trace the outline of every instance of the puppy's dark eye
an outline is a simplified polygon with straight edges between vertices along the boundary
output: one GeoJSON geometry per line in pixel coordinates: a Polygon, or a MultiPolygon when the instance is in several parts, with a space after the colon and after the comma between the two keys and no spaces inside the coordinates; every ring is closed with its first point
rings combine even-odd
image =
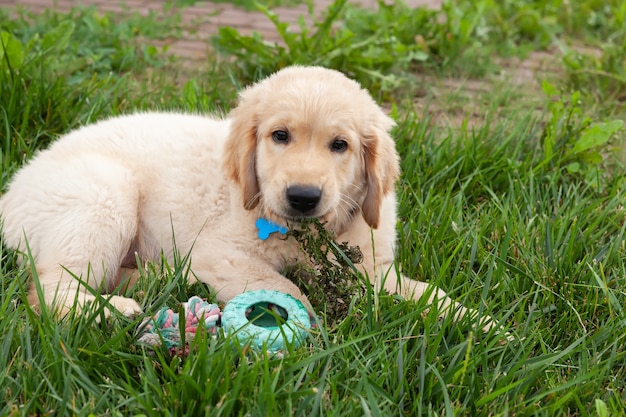
{"type": "Polygon", "coordinates": [[[330,148],[332,152],[342,153],[346,151],[348,149],[348,145],[347,141],[340,139],[336,139],[332,142],[331,143],[330,148]]]}
{"type": "Polygon", "coordinates": [[[287,144],[289,141],[289,133],[283,130],[277,130],[272,133],[272,137],[275,143],[283,144],[287,144]]]}

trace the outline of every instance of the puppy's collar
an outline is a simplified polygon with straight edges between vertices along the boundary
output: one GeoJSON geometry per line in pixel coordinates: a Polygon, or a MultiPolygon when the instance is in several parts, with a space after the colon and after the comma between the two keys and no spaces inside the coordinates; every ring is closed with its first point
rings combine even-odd
{"type": "Polygon", "coordinates": [[[268,239],[271,234],[277,232],[284,235],[288,232],[288,228],[277,224],[267,219],[263,218],[259,218],[256,222],[256,226],[258,230],[258,235],[259,239],[264,240],[268,239]]]}

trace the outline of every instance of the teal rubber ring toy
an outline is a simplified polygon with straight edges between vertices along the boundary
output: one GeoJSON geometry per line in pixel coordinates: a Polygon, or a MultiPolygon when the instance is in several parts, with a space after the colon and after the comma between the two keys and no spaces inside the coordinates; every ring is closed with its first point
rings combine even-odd
{"type": "Polygon", "coordinates": [[[222,313],[221,319],[223,330],[228,334],[234,335],[238,342],[243,345],[248,343],[257,348],[272,351],[284,349],[289,342],[296,347],[307,338],[311,323],[309,313],[302,303],[291,295],[271,290],[256,290],[243,293],[236,296],[227,303],[222,313]],[[278,315],[287,320],[281,320],[278,315]]]}

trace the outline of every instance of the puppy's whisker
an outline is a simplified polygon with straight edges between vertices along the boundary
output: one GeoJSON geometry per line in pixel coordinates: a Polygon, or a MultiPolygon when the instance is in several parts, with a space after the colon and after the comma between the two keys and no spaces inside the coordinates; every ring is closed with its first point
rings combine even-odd
{"type": "Polygon", "coordinates": [[[335,209],[335,213],[339,219],[339,216],[336,210],[340,209],[344,212],[344,217],[348,223],[353,220],[356,208],[359,207],[358,203],[354,199],[349,196],[345,194],[340,194],[340,202],[335,209]]]}
{"type": "Polygon", "coordinates": [[[343,194],[340,196],[340,200],[345,203],[352,208],[355,208],[359,206],[358,202],[353,198],[347,195],[343,194]]]}
{"type": "Polygon", "coordinates": [[[335,211],[337,211],[337,209],[341,209],[346,218],[351,219],[353,210],[351,210],[352,208],[350,204],[342,201],[343,204],[340,203],[336,209],[335,207],[335,211]]]}
{"type": "Polygon", "coordinates": [[[360,206],[356,200],[348,195],[344,194],[343,194],[341,195],[340,196],[340,204],[344,204],[345,205],[344,209],[347,213],[351,213],[355,211],[355,209],[359,207],[360,206]]]}
{"type": "Polygon", "coordinates": [[[357,194],[361,194],[363,190],[363,187],[359,185],[355,184],[350,184],[349,187],[357,192],[357,194]]]}
{"type": "Polygon", "coordinates": [[[262,194],[259,190],[259,192],[255,194],[252,198],[250,202],[251,204],[255,204],[261,201],[262,194]]]}

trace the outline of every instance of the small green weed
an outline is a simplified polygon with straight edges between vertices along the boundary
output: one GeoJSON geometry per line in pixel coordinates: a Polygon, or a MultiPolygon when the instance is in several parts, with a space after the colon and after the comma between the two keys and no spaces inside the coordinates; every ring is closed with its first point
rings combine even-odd
{"type": "Polygon", "coordinates": [[[348,5],[346,0],[335,0],[327,10],[322,21],[315,20],[312,9],[310,16],[314,21],[313,28],[308,28],[302,18],[298,32],[292,31],[285,22],[281,22],[276,14],[265,7],[258,7],[272,21],[281,37],[283,44],[267,43],[257,32],[251,36],[242,35],[234,28],[221,28],[213,43],[222,54],[237,56],[236,63],[240,71],[240,76],[247,80],[256,80],[288,65],[296,64],[309,65],[319,65],[340,70],[372,90],[383,91],[397,88],[403,84],[401,72],[407,70],[412,63],[429,60],[425,42],[416,42],[415,38],[428,23],[433,22],[437,13],[423,9],[410,9],[405,6],[388,6],[381,2],[379,15],[369,11],[356,9],[348,5]]]}
{"type": "Polygon", "coordinates": [[[625,103],[626,99],[626,72],[624,64],[626,60],[626,34],[622,34],[617,44],[612,42],[603,43],[596,53],[578,51],[574,49],[566,53],[563,58],[564,67],[567,74],[567,81],[568,87],[582,92],[586,101],[595,103],[603,110],[622,118],[626,115],[625,103]]]}
{"type": "MultiPolygon", "coordinates": [[[[604,158],[601,152],[607,149],[606,145],[614,134],[622,128],[624,121],[617,119],[599,123],[584,115],[581,103],[581,93],[575,90],[568,97],[548,102],[548,109],[550,116],[543,133],[543,141],[544,159],[535,168],[536,172],[548,165],[553,169],[565,168],[569,174],[582,176],[586,182],[597,188],[601,186],[601,164],[604,158]]],[[[558,95],[557,89],[548,82],[543,82],[544,93],[550,98],[558,95]]]]}

